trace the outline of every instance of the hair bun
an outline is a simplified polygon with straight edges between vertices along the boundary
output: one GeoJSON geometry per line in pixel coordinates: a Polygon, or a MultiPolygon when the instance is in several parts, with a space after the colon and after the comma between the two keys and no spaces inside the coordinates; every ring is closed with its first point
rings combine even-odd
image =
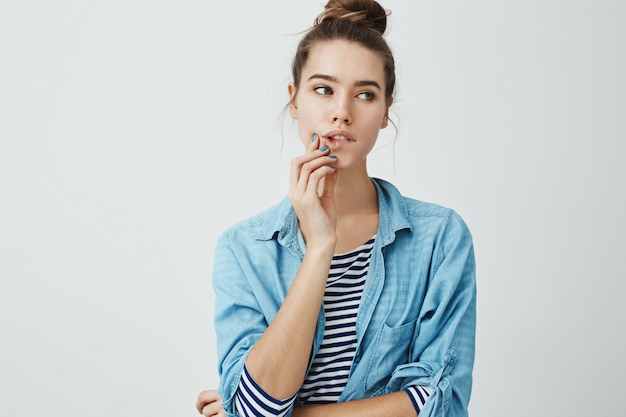
{"type": "Polygon", "coordinates": [[[386,29],[388,12],[374,0],[330,0],[326,5],[324,11],[315,19],[315,25],[318,25],[325,21],[336,20],[343,20],[369,28],[383,35],[386,29]]]}

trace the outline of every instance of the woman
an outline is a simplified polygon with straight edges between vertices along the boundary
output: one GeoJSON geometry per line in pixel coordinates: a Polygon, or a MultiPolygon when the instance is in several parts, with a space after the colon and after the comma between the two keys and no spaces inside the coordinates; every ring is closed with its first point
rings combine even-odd
{"type": "Polygon", "coordinates": [[[375,0],[331,0],[298,46],[292,67],[293,83],[289,85],[289,112],[296,122],[306,152],[291,161],[288,197],[276,206],[228,229],[219,239],[216,249],[213,281],[216,294],[216,324],[220,380],[219,392],[206,390],[199,395],[197,409],[205,415],[377,416],[466,416],[474,354],[475,318],[475,268],[471,235],[460,217],[449,209],[403,197],[392,184],[368,176],[366,160],[382,128],[386,128],[395,88],[394,59],[384,37],[387,14],[375,0]]]}

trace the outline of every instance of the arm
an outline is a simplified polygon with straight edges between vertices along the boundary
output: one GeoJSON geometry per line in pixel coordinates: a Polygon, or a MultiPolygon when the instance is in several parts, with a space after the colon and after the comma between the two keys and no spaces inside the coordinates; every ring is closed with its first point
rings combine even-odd
{"type": "Polygon", "coordinates": [[[401,391],[376,397],[333,404],[302,407],[295,408],[291,417],[360,417],[400,417],[417,416],[415,409],[407,393],[401,391]]]}
{"type": "MultiPolygon", "coordinates": [[[[354,416],[357,417],[377,417],[410,416],[417,415],[410,400],[406,394],[401,392],[373,398],[348,402],[325,405],[295,408],[291,416],[294,417],[331,417],[335,416],[346,417],[354,416]]],[[[215,390],[205,390],[199,394],[196,406],[199,413],[207,417],[215,416],[219,417],[226,416],[221,406],[221,399],[215,390]]]]}
{"type": "Polygon", "coordinates": [[[315,135],[306,154],[292,161],[290,174],[289,197],[298,217],[300,228],[307,244],[306,252],[301,265],[283,303],[276,316],[258,341],[252,348],[246,361],[246,366],[255,382],[268,394],[274,398],[281,399],[294,395],[299,389],[304,379],[308,366],[314,334],[336,241],[336,218],[334,204],[334,186],[336,175],[333,168],[328,165],[335,161],[328,156],[328,150],[320,151],[319,140],[315,135]]]}
{"type": "MultiPolygon", "coordinates": [[[[301,385],[308,365],[314,331],[318,319],[324,289],[320,282],[325,282],[334,250],[335,235],[334,196],[334,170],[327,165],[334,160],[328,157],[328,151],[320,151],[318,140],[311,143],[308,153],[293,162],[289,194],[307,244],[302,262],[294,256],[282,261],[295,275],[288,289],[265,282],[262,270],[258,270],[258,264],[276,264],[272,259],[254,260],[260,255],[245,243],[249,239],[254,239],[247,228],[228,229],[217,242],[213,265],[213,286],[215,293],[215,328],[217,337],[218,365],[220,380],[219,393],[223,399],[223,406],[228,415],[234,415],[238,389],[246,365],[253,372],[254,380],[275,398],[285,398],[296,393],[301,385]],[[322,196],[315,192],[323,177],[325,179],[322,196]],[[294,348],[294,343],[301,343],[302,347],[294,348]],[[266,288],[262,293],[254,289],[266,288]],[[292,366],[284,366],[287,359],[292,366]],[[301,308],[307,311],[290,311],[301,308]],[[298,314],[299,320],[291,315],[298,314]]],[[[278,256],[281,252],[286,253],[287,248],[280,248],[277,242],[269,243],[264,256],[278,256]]]]}
{"type": "Polygon", "coordinates": [[[279,399],[286,398],[296,393],[302,384],[307,368],[315,329],[322,301],[329,264],[328,256],[332,257],[332,252],[308,248],[300,269],[279,312],[250,352],[245,364],[253,378],[270,396],[279,399]]]}

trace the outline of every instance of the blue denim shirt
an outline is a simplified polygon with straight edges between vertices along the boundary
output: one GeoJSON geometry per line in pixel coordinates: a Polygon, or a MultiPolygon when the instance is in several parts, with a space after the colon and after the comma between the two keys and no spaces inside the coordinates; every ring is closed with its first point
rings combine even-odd
{"type": "MultiPolygon", "coordinates": [[[[382,180],[372,178],[378,193],[380,221],[356,325],[358,345],[348,382],[339,401],[355,400],[395,392],[414,385],[430,386],[433,390],[419,416],[466,416],[471,389],[475,342],[476,298],[474,253],[471,235],[461,217],[450,209],[403,197],[393,185],[382,180]]],[[[296,215],[289,201],[285,199],[277,205],[228,229],[218,240],[214,260],[213,285],[216,297],[215,316],[220,383],[219,392],[223,399],[223,406],[228,415],[235,415],[234,399],[244,363],[250,350],[274,318],[282,304],[304,256],[305,245],[298,227],[296,215]]],[[[321,308],[314,341],[312,358],[322,342],[325,319],[321,308]]]]}

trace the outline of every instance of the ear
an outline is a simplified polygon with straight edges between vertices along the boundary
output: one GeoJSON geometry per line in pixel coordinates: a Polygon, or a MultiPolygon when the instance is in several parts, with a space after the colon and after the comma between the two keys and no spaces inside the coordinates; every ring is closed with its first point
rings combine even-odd
{"type": "Polygon", "coordinates": [[[294,84],[289,82],[288,87],[288,92],[290,100],[289,101],[289,110],[290,114],[293,119],[297,119],[297,107],[296,100],[297,90],[294,84]]]}
{"type": "Polygon", "coordinates": [[[381,124],[380,128],[382,129],[387,127],[389,122],[388,113],[393,100],[391,99],[393,98],[389,98],[387,101],[387,110],[381,124]]]}

